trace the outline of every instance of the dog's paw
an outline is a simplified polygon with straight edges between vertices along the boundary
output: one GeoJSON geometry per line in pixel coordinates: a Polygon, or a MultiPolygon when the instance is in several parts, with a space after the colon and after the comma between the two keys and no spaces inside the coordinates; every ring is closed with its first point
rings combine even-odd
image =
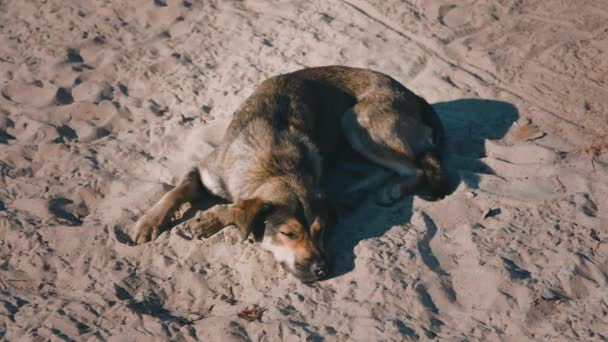
{"type": "Polygon", "coordinates": [[[391,182],[380,189],[374,196],[374,200],[375,204],[386,207],[392,206],[401,200],[406,196],[416,193],[419,189],[420,184],[419,177],[408,177],[400,179],[395,182],[391,182]]]}
{"type": "Polygon", "coordinates": [[[153,240],[157,238],[163,231],[163,223],[161,219],[151,213],[147,213],[139,219],[136,223],[134,228],[134,232],[131,239],[134,244],[142,244],[153,240]]]}
{"type": "Polygon", "coordinates": [[[387,207],[393,206],[395,204],[404,197],[407,193],[403,188],[403,187],[397,184],[392,184],[384,187],[379,190],[374,196],[374,203],[380,206],[387,207]]]}
{"type": "Polygon", "coordinates": [[[209,211],[199,212],[189,225],[190,231],[193,236],[200,239],[203,238],[207,238],[215,234],[224,228],[224,225],[218,217],[217,214],[212,211],[208,210],[209,211]]]}

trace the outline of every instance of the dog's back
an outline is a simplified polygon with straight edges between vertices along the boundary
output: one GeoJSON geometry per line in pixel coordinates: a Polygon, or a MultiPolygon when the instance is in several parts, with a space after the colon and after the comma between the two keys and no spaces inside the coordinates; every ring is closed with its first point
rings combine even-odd
{"type": "MultiPolygon", "coordinates": [[[[346,138],[353,127],[344,128],[344,116],[349,109],[358,107],[356,125],[363,125],[366,132],[378,135],[401,154],[403,159],[411,159],[422,172],[428,188],[434,197],[442,197],[447,191],[447,182],[441,159],[444,146],[444,131],[438,116],[429,104],[389,76],[370,70],[336,66],[306,69],[274,77],[262,82],[237,111],[226,133],[218,155],[225,170],[223,174],[240,179],[251,178],[246,181],[235,182],[234,186],[230,186],[230,180],[226,182],[229,192],[238,192],[244,195],[243,190],[253,189],[258,182],[272,175],[305,172],[317,176],[321,174],[319,159],[331,159],[340,154],[346,138]],[[244,182],[250,186],[243,187],[244,182]]],[[[376,154],[384,154],[393,159],[392,152],[379,149],[375,146],[360,146],[376,154]]],[[[355,143],[370,145],[366,139],[358,136],[355,143]]]]}

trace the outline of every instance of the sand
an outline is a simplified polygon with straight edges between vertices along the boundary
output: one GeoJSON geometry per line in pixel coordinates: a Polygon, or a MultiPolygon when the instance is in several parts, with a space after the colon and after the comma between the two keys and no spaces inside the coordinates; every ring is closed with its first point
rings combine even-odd
{"type": "MultiPolygon", "coordinates": [[[[587,340],[608,340],[608,130],[608,8],[606,1],[400,1],[396,0],[228,1],[37,1],[1,0],[0,4],[0,339],[43,341],[255,340],[370,341],[430,340],[464,341],[587,340]],[[388,209],[369,201],[343,212],[327,243],[332,262],[332,278],[308,287],[283,271],[258,245],[240,241],[234,228],[206,240],[191,239],[188,233],[188,212],[156,241],[133,248],[126,241],[134,222],[188,167],[211,150],[237,106],[264,78],[305,67],[332,64],[366,67],[388,73],[433,104],[447,128],[450,154],[448,163],[454,191],[444,200],[432,203],[411,195],[388,209]],[[237,314],[254,304],[264,312],[252,323],[237,314]]],[[[332,190],[338,194],[342,181],[355,181],[363,175],[347,169],[338,172],[332,190]]]]}

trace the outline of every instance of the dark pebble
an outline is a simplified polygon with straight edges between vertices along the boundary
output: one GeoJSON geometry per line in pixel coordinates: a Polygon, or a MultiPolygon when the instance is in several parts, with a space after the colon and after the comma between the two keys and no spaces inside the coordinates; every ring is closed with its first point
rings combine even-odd
{"type": "Polygon", "coordinates": [[[118,86],[119,90],[126,96],[129,96],[128,91],[128,87],[125,85],[121,83],[119,83],[118,86]]]}
{"type": "Polygon", "coordinates": [[[72,48],[68,48],[67,50],[67,54],[68,62],[75,63],[80,63],[84,62],[84,60],[81,56],[78,51],[72,48]]]}
{"type": "Polygon", "coordinates": [[[511,260],[504,257],[501,257],[502,261],[512,280],[523,280],[531,278],[531,273],[528,271],[520,267],[511,260]]]}
{"type": "Polygon", "coordinates": [[[80,64],[82,65],[78,65],[72,66],[72,69],[77,72],[82,72],[86,69],[87,70],[94,70],[94,67],[91,66],[86,64],[80,64]]]}
{"type": "Polygon", "coordinates": [[[32,84],[37,87],[40,88],[44,87],[43,86],[43,82],[40,80],[34,80],[32,84]]]}
{"type": "Polygon", "coordinates": [[[66,88],[60,87],[57,91],[56,95],[55,96],[55,103],[58,105],[67,105],[73,103],[74,100],[72,94],[71,95],[71,90],[66,88]]]}
{"type": "Polygon", "coordinates": [[[68,139],[70,140],[74,140],[78,138],[76,131],[66,124],[56,127],[57,132],[63,137],[68,139]]]}
{"type": "Polygon", "coordinates": [[[0,130],[0,144],[8,144],[8,141],[11,140],[15,140],[16,138],[10,134],[5,131],[1,129],[0,130]]]}
{"type": "Polygon", "coordinates": [[[96,129],[96,138],[102,138],[107,136],[111,134],[111,132],[105,128],[101,127],[96,129]]]}
{"type": "Polygon", "coordinates": [[[98,44],[99,45],[105,44],[106,41],[104,36],[100,35],[97,36],[93,39],[94,43],[98,44]]]}
{"type": "Polygon", "coordinates": [[[488,210],[487,210],[483,217],[484,219],[487,218],[496,216],[502,213],[500,208],[493,208],[488,210]]]}
{"type": "Polygon", "coordinates": [[[590,111],[592,108],[589,102],[585,101],[584,104],[584,108],[586,111],[590,111]]]}
{"type": "Polygon", "coordinates": [[[188,1],[183,1],[182,3],[183,7],[187,8],[191,8],[192,7],[192,3],[188,1]]]}
{"type": "Polygon", "coordinates": [[[160,7],[167,7],[167,4],[165,0],[154,0],[154,4],[160,7]]]}
{"type": "Polygon", "coordinates": [[[337,333],[337,332],[334,328],[330,326],[326,326],[325,329],[326,332],[330,335],[336,335],[337,333]]]}

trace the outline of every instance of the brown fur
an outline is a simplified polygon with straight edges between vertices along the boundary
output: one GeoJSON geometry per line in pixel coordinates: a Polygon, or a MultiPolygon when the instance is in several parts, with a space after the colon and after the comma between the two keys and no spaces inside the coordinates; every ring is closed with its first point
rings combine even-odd
{"type": "Polygon", "coordinates": [[[390,77],[375,71],[337,66],[306,69],[274,77],[262,82],[238,110],[216,150],[185,177],[136,223],[134,239],[135,243],[143,243],[154,239],[162,232],[172,214],[181,204],[194,200],[198,195],[208,192],[235,204],[216,206],[198,215],[193,231],[196,236],[207,237],[230,225],[237,225],[244,239],[251,234],[289,270],[302,280],[309,281],[319,279],[326,274],[322,241],[325,228],[333,224],[332,212],[320,183],[323,167],[350,148],[397,175],[398,181],[384,189],[380,202],[391,203],[424,184],[431,192],[432,197],[439,198],[447,192],[447,183],[441,161],[444,139],[441,123],[430,105],[390,77]],[[286,236],[284,229],[293,232],[286,236]]]}

